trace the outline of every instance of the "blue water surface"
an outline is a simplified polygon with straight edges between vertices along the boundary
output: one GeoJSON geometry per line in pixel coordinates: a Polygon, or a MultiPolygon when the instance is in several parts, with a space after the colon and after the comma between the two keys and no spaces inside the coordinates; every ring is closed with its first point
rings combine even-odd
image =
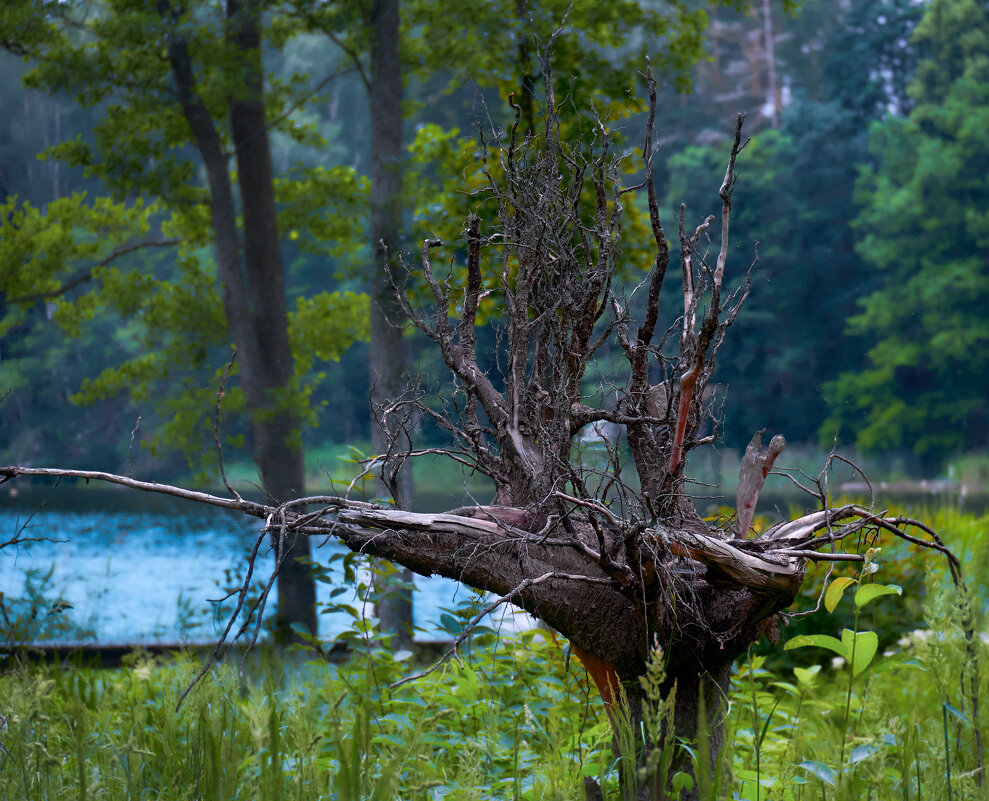
{"type": "MultiPolygon", "coordinates": [[[[17,534],[42,540],[0,550],[0,590],[9,603],[28,594],[30,581],[47,602],[40,614],[58,613],[60,626],[47,626],[45,639],[93,639],[101,643],[203,642],[214,639],[222,630],[212,600],[240,581],[262,522],[240,514],[173,499],[124,491],[88,490],[66,487],[20,490],[13,498],[5,491],[0,498],[0,543],[17,534]]],[[[476,598],[474,591],[450,579],[415,577],[414,616],[418,639],[449,637],[439,623],[443,611],[476,598]]],[[[373,616],[373,607],[361,603],[350,590],[330,600],[331,589],[344,584],[339,559],[333,565],[330,582],[317,584],[320,638],[331,639],[351,625],[354,617],[344,611],[325,612],[326,605],[344,603],[352,605],[361,615],[373,616]]],[[[269,577],[274,562],[266,540],[257,560],[254,575],[263,581],[269,577]]],[[[325,566],[333,554],[346,551],[338,542],[329,541],[314,550],[314,559],[325,566]]],[[[266,616],[274,610],[274,589],[266,616]]]]}

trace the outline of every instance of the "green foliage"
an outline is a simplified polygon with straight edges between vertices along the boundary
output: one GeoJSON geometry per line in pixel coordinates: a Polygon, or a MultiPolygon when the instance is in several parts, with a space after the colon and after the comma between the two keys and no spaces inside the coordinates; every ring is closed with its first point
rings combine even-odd
{"type": "Polygon", "coordinates": [[[342,264],[341,270],[352,274],[360,263],[356,257],[364,251],[356,245],[363,239],[363,225],[370,188],[368,180],[349,167],[304,167],[300,164],[287,177],[276,179],[275,192],[279,207],[278,227],[303,253],[340,260],[342,264]]]}
{"type": "MultiPolygon", "coordinates": [[[[527,71],[538,78],[537,43],[544,45],[561,25],[574,34],[558,38],[553,54],[554,68],[564,90],[573,75],[578,84],[577,91],[605,103],[597,109],[605,116],[624,115],[632,108],[642,109],[642,102],[633,89],[647,53],[652,55],[655,66],[683,92],[690,89],[690,69],[703,55],[703,33],[708,23],[707,11],[680,0],[665,0],[660,4],[629,0],[606,3],[569,3],[564,0],[501,0],[480,5],[462,2],[440,3],[418,0],[407,5],[404,17],[409,28],[406,35],[404,57],[413,67],[426,68],[455,65],[452,80],[458,85],[465,75],[485,87],[496,87],[503,101],[514,91],[519,99],[520,72],[527,71]]],[[[725,0],[719,5],[748,5],[725,0]]]]}
{"type": "MultiPolygon", "coordinates": [[[[844,630],[841,639],[821,636],[793,638],[786,647],[819,646],[839,655],[832,673],[822,672],[820,665],[793,669],[794,682],[765,668],[761,657],[749,661],[733,680],[735,778],[741,785],[740,798],[755,799],[947,798],[942,710],[951,709],[953,790],[957,798],[982,799],[986,797],[968,772],[965,780],[957,781],[958,773],[970,770],[976,757],[973,750],[975,726],[986,732],[985,722],[971,722],[971,696],[958,696],[958,678],[962,664],[967,660],[965,640],[956,629],[919,632],[901,651],[875,662],[874,632],[844,630]],[[947,676],[953,685],[930,680],[936,664],[925,647],[931,641],[943,649],[947,676]]],[[[957,609],[950,596],[938,591],[936,604],[944,609],[957,609]]],[[[985,642],[977,646],[981,661],[989,655],[985,642]]]]}
{"type": "MultiPolygon", "coordinates": [[[[0,207],[0,286],[6,294],[7,305],[0,323],[0,334],[5,334],[13,326],[23,322],[25,313],[46,293],[56,298],[68,275],[89,262],[100,262],[113,256],[115,249],[149,232],[157,207],[138,200],[130,204],[101,198],[90,201],[82,193],[54,200],[43,210],[12,195],[0,207]],[[25,296],[24,302],[13,302],[25,296]]],[[[87,281],[87,270],[75,277],[87,281]]]]}
{"type": "Polygon", "coordinates": [[[0,736],[0,782],[23,799],[52,798],[131,799],[152,791],[156,799],[212,798],[300,799],[471,798],[572,798],[583,768],[607,741],[606,726],[588,706],[589,690],[576,664],[567,671],[560,643],[544,632],[531,632],[508,641],[489,633],[478,638],[461,664],[452,663],[430,677],[393,689],[388,684],[405,675],[408,653],[395,654],[378,646],[368,649],[360,632],[354,632],[354,657],[340,665],[313,664],[286,680],[282,664],[269,663],[251,670],[244,682],[226,665],[213,671],[176,714],[173,704],[196,668],[187,658],[169,666],[136,655],[121,671],[19,668],[0,676],[0,707],[8,720],[8,731],[0,736]],[[514,682],[491,682],[491,672],[512,671],[514,682]]]}
{"type": "Polygon", "coordinates": [[[935,0],[926,6],[912,43],[923,54],[909,92],[914,105],[908,119],[891,118],[873,127],[870,149],[877,166],[864,168],[856,189],[862,211],[856,222],[859,254],[880,273],[883,286],[860,301],[862,311],[850,320],[850,331],[878,339],[868,354],[872,366],[860,374],[848,373],[830,387],[836,406],[829,429],[839,422],[853,429],[861,449],[908,447],[933,460],[953,451],[984,447],[989,440],[984,376],[989,363],[989,323],[982,311],[989,301],[989,276],[985,257],[989,236],[989,150],[984,133],[989,118],[989,18],[984,3],[935,0]]]}
{"type": "MultiPolygon", "coordinates": [[[[24,84],[54,93],[72,93],[80,105],[100,108],[92,133],[54,145],[43,156],[82,169],[116,199],[75,196],[53,200],[43,210],[11,198],[2,209],[0,288],[9,300],[24,296],[26,302],[7,307],[2,331],[24,322],[38,294],[58,296],[54,320],[69,335],[91,342],[94,326],[114,318],[117,358],[73,388],[75,403],[94,403],[123,393],[144,414],[146,427],[157,432],[152,448],[180,448],[191,462],[209,465],[216,391],[222,366],[229,356],[226,314],[210,251],[213,233],[208,194],[196,158],[192,131],[175,94],[171,66],[162,38],[177,25],[188,40],[199,93],[225,146],[229,146],[228,100],[243,91],[243,75],[222,23],[203,3],[174,3],[175,18],[144,4],[115,0],[99,7],[31,8],[36,20],[49,19],[41,35],[29,36],[25,25],[11,23],[4,44],[24,52],[33,62],[24,84]],[[165,257],[151,258],[141,246],[159,232],[179,248],[165,257]],[[147,30],[159,30],[163,36],[147,37],[147,30]],[[132,197],[154,198],[150,201],[122,201],[132,197]]],[[[299,165],[277,178],[278,223],[288,247],[298,251],[293,273],[334,262],[337,275],[353,271],[367,209],[368,185],[351,167],[299,165]]],[[[314,426],[319,416],[309,399],[324,377],[320,362],[337,359],[354,342],[368,337],[368,299],[352,292],[314,292],[300,286],[291,293],[297,305],[289,320],[297,366],[293,387],[271,402],[297,408],[299,417],[314,426]]],[[[282,138],[311,149],[326,144],[311,122],[293,117],[295,108],[309,99],[306,71],[266,76],[265,101],[272,127],[282,138]]],[[[224,404],[228,445],[242,443],[244,401],[235,370],[224,404]]],[[[283,45],[300,32],[299,26],[271,24],[272,41],[283,45]]]]}
{"type": "MultiPolygon", "coordinates": [[[[850,220],[855,216],[854,193],[857,164],[868,161],[868,125],[908,103],[902,84],[913,57],[905,44],[919,11],[910,0],[871,0],[853,3],[837,12],[834,3],[822,0],[803,4],[799,16],[787,21],[791,39],[781,42],[777,54],[792,91],[792,101],[782,108],[780,130],[760,129],[745,122],[752,141],[738,159],[738,177],[733,203],[728,272],[737,284],[758,251],[751,295],[720,352],[716,381],[728,386],[722,430],[729,445],[743,448],[759,428],[783,432],[791,443],[816,439],[819,427],[831,408],[821,385],[859,367],[871,340],[840,339],[838,333],[856,300],[876,285],[856,247],[850,220]]],[[[728,140],[727,119],[718,120],[719,139],[684,148],[663,161],[666,206],[675,214],[685,202],[689,230],[708,214],[715,214],[712,237],[720,235],[720,200],[716,194],[724,171],[728,140]]],[[[667,302],[675,307],[680,303],[678,285],[671,285],[667,302]]],[[[828,444],[834,437],[833,423],[819,430],[828,433],[828,444]]]]}
{"type": "Polygon", "coordinates": [[[366,340],[369,336],[369,299],[366,294],[349,292],[321,293],[310,298],[297,298],[297,305],[289,320],[289,333],[298,371],[305,374],[312,369],[315,360],[326,361],[338,361],[345,350],[358,340],[366,340]]]}
{"type": "MultiPolygon", "coordinates": [[[[355,609],[355,627],[341,638],[350,643],[350,658],[342,663],[288,664],[263,658],[250,663],[243,681],[229,665],[213,669],[176,713],[173,705],[197,667],[188,657],[156,662],[136,654],[119,670],[8,665],[0,678],[0,712],[8,721],[0,736],[0,797],[23,799],[176,799],[414,799],[581,799],[583,775],[602,779],[607,799],[618,801],[618,762],[611,753],[612,735],[600,701],[576,660],[567,661],[565,643],[552,633],[537,629],[509,636],[481,627],[456,661],[408,684],[393,685],[417,670],[409,652],[394,652],[372,638],[359,609],[355,609]]],[[[917,631],[897,654],[875,659],[855,676],[853,665],[770,670],[764,657],[752,655],[737,666],[731,687],[726,739],[720,758],[729,768],[717,790],[701,770],[702,798],[764,800],[948,798],[944,732],[948,733],[952,797],[984,801],[987,792],[975,782],[973,745],[976,726],[985,734],[987,722],[972,720],[970,698],[959,695],[959,672],[969,657],[958,623],[957,598],[940,590],[941,575],[930,574],[926,629],[917,631]]],[[[647,733],[670,713],[660,691],[663,659],[655,659],[644,681],[653,707],[647,733]]],[[[703,765],[710,743],[689,744],[703,765]]],[[[455,628],[472,610],[451,611],[450,624],[455,628]]],[[[681,773],[671,779],[677,787],[689,787],[689,776],[681,773]]],[[[989,646],[976,639],[979,659],[989,658],[989,646]]],[[[894,595],[873,600],[868,607],[896,602],[894,595]]],[[[983,670],[981,692],[984,698],[989,686],[983,670]]]]}
{"type": "MultiPolygon", "coordinates": [[[[880,540],[865,539],[855,544],[855,550],[863,555],[875,548],[870,567],[878,570],[878,581],[840,565],[817,564],[809,567],[794,609],[800,612],[818,608],[833,612],[834,618],[823,615],[800,615],[789,619],[786,631],[789,638],[820,635],[832,636],[843,628],[856,629],[863,623],[879,637],[879,653],[901,649],[924,617],[924,606],[930,592],[953,592],[942,558],[919,546],[884,537],[880,540]],[[919,567],[930,561],[939,569],[937,583],[927,587],[925,581],[934,580],[919,567]],[[858,607],[854,604],[856,599],[873,601],[858,607]]],[[[965,514],[947,505],[933,510],[894,508],[893,513],[922,519],[938,531],[949,533],[949,545],[960,559],[977,608],[989,608],[989,541],[986,537],[989,521],[986,516],[965,514]]],[[[813,649],[762,651],[775,671],[806,666],[816,658],[813,649]]]]}

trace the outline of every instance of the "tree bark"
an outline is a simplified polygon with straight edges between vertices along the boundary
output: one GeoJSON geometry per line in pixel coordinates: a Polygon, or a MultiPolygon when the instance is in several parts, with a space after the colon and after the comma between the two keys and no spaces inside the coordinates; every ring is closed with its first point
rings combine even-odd
{"type": "MultiPolygon", "coordinates": [[[[265,117],[260,29],[262,6],[257,0],[227,0],[227,13],[232,23],[232,39],[244,63],[244,94],[230,99],[230,116],[235,149],[244,226],[244,277],[249,305],[248,312],[257,348],[250,368],[257,376],[255,398],[249,406],[255,453],[266,494],[281,503],[305,494],[305,476],[299,417],[290,398],[294,367],[288,334],[286,300],[277,223],[270,145],[265,117]]],[[[307,564],[312,555],[307,537],[298,537],[288,544],[286,554],[279,554],[276,542],[276,558],[285,559],[279,575],[275,639],[286,642],[296,639],[290,627],[298,623],[316,635],[315,586],[307,564]]]]}
{"type": "MultiPolygon", "coordinates": [[[[405,319],[382,265],[385,257],[397,274],[396,256],[401,244],[402,216],[402,76],[399,45],[400,0],[374,0],[370,18],[372,39],[369,99],[371,132],[370,163],[371,193],[371,307],[369,361],[371,388],[371,419],[372,449],[375,454],[403,454],[409,451],[409,439],[399,419],[382,420],[382,411],[406,389],[407,360],[403,332],[405,319]]],[[[393,645],[400,646],[412,641],[412,623],[411,572],[402,568],[395,580],[379,580],[377,608],[381,629],[393,635],[393,645]]],[[[382,495],[391,494],[399,508],[410,510],[414,503],[414,487],[411,467],[390,459],[383,467],[384,480],[378,487],[382,495]]]]}
{"type": "MultiPolygon", "coordinates": [[[[174,30],[170,36],[168,54],[182,110],[206,167],[219,275],[228,327],[240,357],[240,375],[248,412],[252,446],[266,496],[277,504],[304,494],[304,470],[297,415],[284,405],[293,374],[293,364],[288,337],[285,297],[277,229],[270,152],[264,113],[258,3],[252,2],[241,6],[234,0],[226,6],[232,23],[230,36],[244,67],[245,82],[241,93],[230,99],[229,109],[235,144],[244,223],[243,255],[237,221],[237,206],[222,141],[199,92],[187,41],[174,30]]],[[[302,561],[310,557],[309,543],[303,536],[291,545],[279,576],[276,639],[284,643],[294,638],[291,626],[295,622],[316,633],[314,581],[302,561]]],[[[174,15],[168,0],[159,0],[159,10],[165,17],[174,15]]]]}

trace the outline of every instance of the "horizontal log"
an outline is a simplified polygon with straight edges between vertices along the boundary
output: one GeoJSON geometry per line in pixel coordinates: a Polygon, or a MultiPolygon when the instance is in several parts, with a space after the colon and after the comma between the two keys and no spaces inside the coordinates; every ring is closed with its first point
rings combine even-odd
{"type": "Polygon", "coordinates": [[[799,558],[775,554],[771,557],[761,556],[745,552],[714,536],[708,536],[692,531],[672,531],[660,529],[652,529],[654,536],[665,544],[673,555],[690,558],[724,574],[742,586],[758,592],[796,592],[803,578],[803,562],[799,558]]]}
{"type": "Polygon", "coordinates": [[[336,517],[341,523],[369,527],[453,533],[468,535],[493,535],[505,530],[495,521],[441,513],[437,514],[415,513],[397,509],[353,509],[347,508],[340,511],[336,517]]]}

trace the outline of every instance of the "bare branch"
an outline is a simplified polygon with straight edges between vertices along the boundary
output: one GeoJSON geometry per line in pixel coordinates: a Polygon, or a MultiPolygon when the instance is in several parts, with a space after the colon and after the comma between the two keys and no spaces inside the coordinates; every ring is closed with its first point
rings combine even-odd
{"type": "Polygon", "coordinates": [[[36,468],[16,466],[0,467],[0,474],[5,481],[16,476],[40,476],[60,478],[79,478],[87,481],[92,480],[102,481],[127,487],[131,489],[168,495],[213,506],[241,511],[256,517],[264,517],[270,508],[261,504],[216,496],[206,493],[158,483],[142,481],[106,472],[52,468],[36,468]]]}
{"type": "Polygon", "coordinates": [[[731,207],[731,198],[735,178],[734,171],[737,156],[747,143],[742,143],[741,137],[744,114],[738,114],[736,118],[732,148],[724,179],[719,191],[722,202],[722,223],[719,255],[713,281],[712,294],[712,304],[718,306],[720,299],[720,295],[727,258],[731,207]]]}
{"type": "Polygon", "coordinates": [[[224,368],[216,396],[213,432],[213,436],[218,458],[219,471],[224,485],[233,497],[242,502],[240,494],[230,485],[225,472],[222,447],[219,434],[220,424],[220,410],[221,402],[225,394],[225,385],[237,356],[237,349],[234,348],[230,358],[224,368]]]}

